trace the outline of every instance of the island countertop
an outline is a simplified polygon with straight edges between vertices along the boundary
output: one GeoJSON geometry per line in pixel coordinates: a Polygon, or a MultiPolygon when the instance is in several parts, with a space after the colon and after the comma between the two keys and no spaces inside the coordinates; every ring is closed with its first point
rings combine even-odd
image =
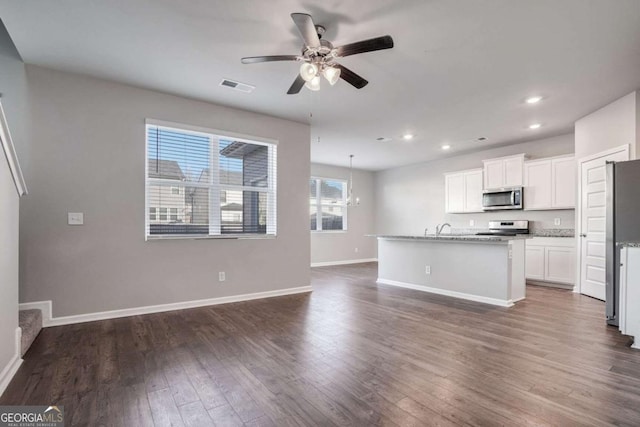
{"type": "Polygon", "coordinates": [[[447,242],[457,242],[507,242],[511,240],[522,240],[531,238],[534,236],[520,234],[513,236],[474,235],[472,234],[467,235],[445,234],[438,235],[440,236],[430,235],[371,235],[371,237],[375,237],[379,239],[396,240],[426,241],[447,242]]]}

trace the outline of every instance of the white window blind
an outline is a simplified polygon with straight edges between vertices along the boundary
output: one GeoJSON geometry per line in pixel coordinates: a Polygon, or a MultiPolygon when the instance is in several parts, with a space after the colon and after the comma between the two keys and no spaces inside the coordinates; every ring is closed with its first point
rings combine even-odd
{"type": "Polygon", "coordinates": [[[310,227],[312,231],[316,231],[347,230],[347,208],[346,204],[347,182],[342,180],[311,177],[310,182],[310,227]]]}
{"type": "Polygon", "coordinates": [[[148,238],[169,236],[178,237],[253,235],[276,235],[276,174],[277,148],[275,144],[192,130],[147,124],[146,216],[146,234],[148,238]]]}

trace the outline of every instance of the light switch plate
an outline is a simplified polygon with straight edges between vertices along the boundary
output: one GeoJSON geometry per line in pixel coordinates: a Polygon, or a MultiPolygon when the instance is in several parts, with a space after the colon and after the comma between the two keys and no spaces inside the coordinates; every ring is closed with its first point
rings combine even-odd
{"type": "Polygon", "coordinates": [[[559,218],[554,218],[554,225],[556,226],[560,226],[561,224],[561,219],[559,218]]]}
{"type": "Polygon", "coordinates": [[[68,225],[82,225],[84,224],[83,213],[73,213],[69,212],[68,215],[68,225]]]}

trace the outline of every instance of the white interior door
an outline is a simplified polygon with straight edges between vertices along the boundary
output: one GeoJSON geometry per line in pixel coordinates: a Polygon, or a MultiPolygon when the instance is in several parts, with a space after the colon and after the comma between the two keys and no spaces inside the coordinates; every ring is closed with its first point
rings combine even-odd
{"type": "Polygon", "coordinates": [[[605,165],[607,161],[623,161],[629,159],[629,154],[627,149],[609,153],[581,162],[581,226],[580,293],[605,301],[605,270],[606,260],[605,256],[606,206],[606,178],[605,165]]]}

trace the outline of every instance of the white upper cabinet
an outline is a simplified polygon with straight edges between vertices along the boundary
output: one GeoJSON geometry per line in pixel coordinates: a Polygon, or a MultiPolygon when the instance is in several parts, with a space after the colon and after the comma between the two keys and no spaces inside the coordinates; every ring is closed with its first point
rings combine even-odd
{"type": "Polygon", "coordinates": [[[515,187],[523,185],[523,168],[525,153],[517,155],[493,159],[484,160],[484,189],[494,189],[506,187],[515,187]]]}
{"type": "Polygon", "coordinates": [[[551,161],[547,160],[537,160],[533,161],[525,162],[524,167],[524,180],[525,184],[524,191],[524,207],[529,210],[538,209],[547,209],[551,206],[552,194],[552,172],[551,161]]]}
{"type": "Polygon", "coordinates": [[[464,212],[482,212],[483,210],[482,206],[483,188],[483,173],[482,169],[476,169],[464,173],[465,183],[465,197],[464,212]]]}
{"type": "Polygon", "coordinates": [[[567,157],[552,159],[552,207],[556,209],[564,208],[575,209],[576,186],[576,164],[574,155],[567,157]]]}
{"type": "Polygon", "coordinates": [[[575,205],[575,160],[573,156],[562,157],[543,159],[525,162],[524,167],[524,210],[574,209],[575,205]]]}
{"type": "Polygon", "coordinates": [[[465,184],[464,173],[445,174],[445,211],[448,213],[459,213],[464,212],[465,192],[464,193],[465,184]]]}
{"type": "Polygon", "coordinates": [[[502,160],[492,160],[488,161],[484,161],[484,189],[498,188],[503,187],[504,177],[504,164],[502,160]]]}
{"type": "Polygon", "coordinates": [[[523,167],[525,154],[516,156],[503,159],[504,167],[504,187],[514,187],[523,185],[523,167]]]}
{"type": "Polygon", "coordinates": [[[445,174],[445,211],[448,213],[482,212],[482,169],[471,170],[456,172],[445,174]]]}

